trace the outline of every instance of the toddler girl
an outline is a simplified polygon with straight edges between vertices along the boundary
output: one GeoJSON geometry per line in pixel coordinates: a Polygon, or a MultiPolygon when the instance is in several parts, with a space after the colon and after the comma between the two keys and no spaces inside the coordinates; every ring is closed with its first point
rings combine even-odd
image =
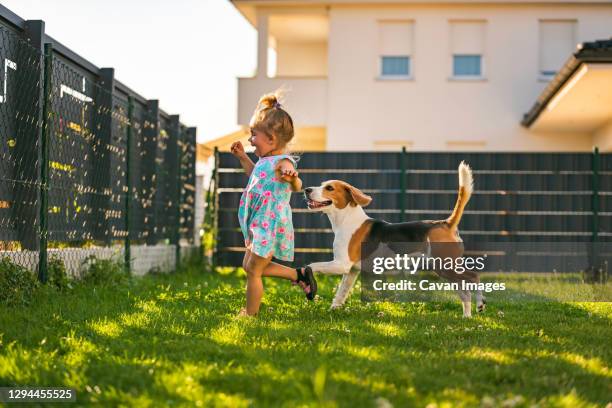
{"type": "Polygon", "coordinates": [[[317,285],[312,272],[308,267],[304,269],[293,269],[271,261],[272,257],[286,261],[293,261],[294,251],[294,235],[290,199],[292,191],[300,191],[302,183],[296,170],[296,161],[287,153],[287,145],[294,136],[293,122],[290,116],[281,106],[275,93],[262,96],[250,122],[251,137],[249,141],[255,148],[255,153],[259,160],[255,163],[247,156],[241,143],[237,142],[231,145],[231,153],[237,157],[249,178],[247,186],[241,197],[238,215],[241,229],[244,237],[246,250],[242,266],[247,271],[246,309],[241,310],[240,315],[256,315],[259,309],[263,292],[262,276],[269,276],[287,279],[301,286],[309,300],[314,299],[317,289],[317,285]]]}

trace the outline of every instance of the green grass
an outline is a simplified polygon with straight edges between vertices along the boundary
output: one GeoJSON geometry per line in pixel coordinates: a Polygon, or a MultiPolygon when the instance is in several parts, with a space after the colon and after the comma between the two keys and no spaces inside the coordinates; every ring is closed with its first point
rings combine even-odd
{"type": "Polygon", "coordinates": [[[308,304],[299,290],[285,281],[266,279],[266,296],[258,319],[234,317],[244,301],[244,277],[234,274],[205,273],[193,269],[176,274],[149,276],[118,287],[77,286],[65,293],[42,289],[30,306],[0,307],[0,385],[61,386],[76,388],[79,405],[176,406],[384,406],[387,401],[397,407],[423,406],[438,407],[475,406],[605,406],[612,398],[612,303],[509,302],[501,304],[492,302],[484,315],[463,320],[459,301],[440,303],[361,303],[356,292],[343,310],[328,311],[336,278],[321,279],[321,300],[308,304]]]}

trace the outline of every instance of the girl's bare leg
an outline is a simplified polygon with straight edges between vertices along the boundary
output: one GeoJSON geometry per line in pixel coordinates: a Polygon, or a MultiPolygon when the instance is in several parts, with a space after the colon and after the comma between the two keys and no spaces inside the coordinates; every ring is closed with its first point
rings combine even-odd
{"type": "Polygon", "coordinates": [[[242,266],[245,271],[246,271],[249,258],[250,258],[251,253],[252,252],[248,249],[247,248],[243,259],[242,266]]]}
{"type": "Polygon", "coordinates": [[[246,301],[246,313],[251,316],[256,315],[259,310],[263,293],[263,288],[262,277],[264,269],[270,264],[271,257],[265,258],[259,256],[253,253],[251,253],[246,265],[247,278],[246,301]]]}
{"type": "MultiPolygon", "coordinates": [[[[247,266],[249,258],[250,258],[251,252],[249,249],[246,249],[244,257],[242,263],[242,268],[246,271],[247,266]]],[[[248,316],[247,314],[246,307],[245,307],[240,310],[238,315],[241,316],[248,316]]]]}
{"type": "MultiPolygon", "coordinates": [[[[267,267],[263,270],[262,276],[269,277],[276,277],[290,280],[294,281],[297,280],[297,273],[295,269],[279,264],[275,262],[270,262],[267,267]]],[[[248,262],[252,252],[247,248],[242,263],[243,270],[244,268],[246,272],[248,262]]]]}
{"type": "Polygon", "coordinates": [[[282,278],[294,281],[297,280],[297,273],[295,269],[279,264],[275,262],[270,262],[266,267],[263,272],[262,276],[271,277],[275,277],[282,278]]]}

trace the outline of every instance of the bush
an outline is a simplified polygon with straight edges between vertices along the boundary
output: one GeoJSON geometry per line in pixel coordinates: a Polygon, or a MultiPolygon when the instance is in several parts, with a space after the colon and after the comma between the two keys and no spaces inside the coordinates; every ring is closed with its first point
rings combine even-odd
{"type": "Polygon", "coordinates": [[[83,261],[83,271],[81,275],[81,279],[83,283],[99,286],[115,286],[127,283],[130,277],[129,271],[125,267],[124,263],[116,260],[103,259],[99,259],[92,255],[87,258],[83,261]]]}
{"type": "Polygon", "coordinates": [[[35,276],[32,272],[25,268],[12,262],[10,258],[6,257],[0,261],[0,304],[11,306],[24,305],[29,304],[32,298],[37,285],[37,280],[35,276]]]}
{"type": "Polygon", "coordinates": [[[53,286],[60,290],[64,290],[70,288],[71,284],[65,266],[63,262],[59,257],[52,256],[48,263],[48,283],[53,286]]]}

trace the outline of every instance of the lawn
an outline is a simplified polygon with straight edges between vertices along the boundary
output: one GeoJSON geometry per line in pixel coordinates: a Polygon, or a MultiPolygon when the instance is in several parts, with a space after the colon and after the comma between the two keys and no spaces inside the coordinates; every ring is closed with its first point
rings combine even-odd
{"type": "Polygon", "coordinates": [[[176,406],[403,406],[455,407],[460,406],[604,406],[612,400],[612,303],[510,302],[489,304],[486,314],[463,320],[459,302],[431,303],[362,303],[355,292],[344,310],[328,311],[336,279],[321,279],[320,301],[307,303],[300,292],[285,281],[266,280],[266,296],[258,319],[234,317],[244,301],[244,277],[236,273],[211,273],[193,267],[176,274],[147,276],[116,287],[77,286],[63,293],[51,289],[41,290],[30,307],[0,307],[0,385],[61,386],[75,388],[79,405],[176,406]]]}

